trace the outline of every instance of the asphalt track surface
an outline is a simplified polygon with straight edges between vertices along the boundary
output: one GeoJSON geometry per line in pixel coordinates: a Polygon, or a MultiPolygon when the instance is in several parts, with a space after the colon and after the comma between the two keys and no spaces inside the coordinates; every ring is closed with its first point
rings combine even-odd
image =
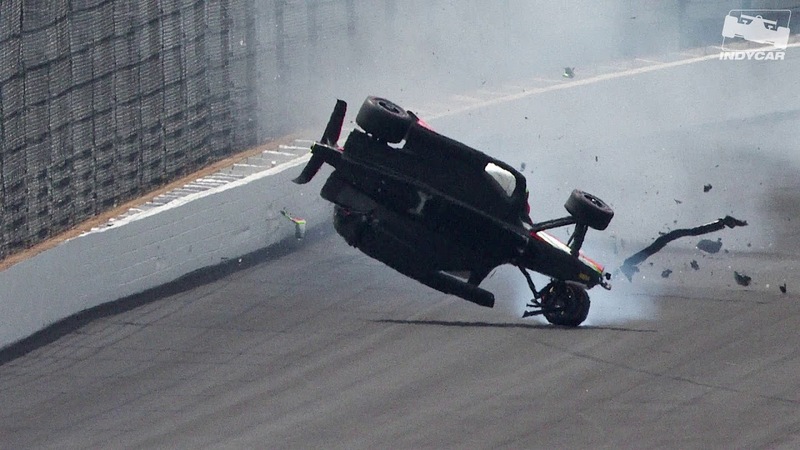
{"type": "Polygon", "coordinates": [[[518,317],[526,298],[523,280],[512,270],[499,270],[486,283],[498,293],[498,307],[488,310],[418,285],[347,246],[326,222],[311,228],[305,240],[286,242],[179,283],[112,306],[54,340],[0,366],[0,448],[454,448],[796,448],[800,443],[800,292],[798,222],[800,209],[798,59],[787,50],[787,62],[708,61],[543,93],[437,118],[432,124],[443,132],[516,164],[526,163],[535,217],[555,217],[573,186],[592,191],[613,204],[618,215],[607,232],[590,232],[586,251],[612,269],[670,227],[692,226],[730,214],[749,221],[751,226],[708,236],[722,239],[724,251],[710,255],[695,249],[696,239],[675,243],[643,264],[631,284],[617,276],[613,291],[591,290],[593,307],[585,326],[572,330],[518,317]],[[746,288],[734,282],[733,270],[753,277],[746,288]]]}

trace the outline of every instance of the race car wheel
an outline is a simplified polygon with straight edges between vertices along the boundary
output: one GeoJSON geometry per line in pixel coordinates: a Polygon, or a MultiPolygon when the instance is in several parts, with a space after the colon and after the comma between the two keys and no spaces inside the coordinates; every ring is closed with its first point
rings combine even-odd
{"type": "Polygon", "coordinates": [[[593,195],[576,189],[572,191],[570,196],[564,205],[567,211],[576,219],[577,223],[586,225],[597,230],[605,230],[609,224],[614,215],[613,211],[604,201],[593,195]]]}
{"type": "Polygon", "coordinates": [[[542,294],[541,303],[544,316],[551,324],[572,327],[577,327],[586,319],[590,306],[590,301],[589,296],[584,287],[578,283],[568,282],[555,282],[542,294]]]}
{"type": "Polygon", "coordinates": [[[415,119],[405,109],[386,99],[373,96],[368,96],[362,105],[356,117],[356,123],[367,133],[378,139],[384,140],[390,143],[398,143],[403,140],[407,133],[409,128],[415,119]]]}

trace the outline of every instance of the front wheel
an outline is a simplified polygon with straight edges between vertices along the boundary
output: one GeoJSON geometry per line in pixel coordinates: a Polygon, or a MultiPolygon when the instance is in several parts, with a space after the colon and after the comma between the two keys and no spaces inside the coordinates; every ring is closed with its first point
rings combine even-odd
{"type": "Polygon", "coordinates": [[[577,327],[587,318],[590,305],[590,300],[588,294],[583,286],[577,283],[571,282],[555,282],[542,294],[541,303],[544,316],[551,324],[572,327],[577,327]]]}
{"type": "Polygon", "coordinates": [[[391,143],[398,143],[404,139],[407,133],[409,128],[415,120],[413,116],[403,108],[392,102],[386,99],[373,96],[368,96],[362,105],[356,117],[356,123],[366,132],[376,138],[391,143]]]}
{"type": "Polygon", "coordinates": [[[603,201],[599,198],[586,192],[577,189],[573,191],[565,204],[565,208],[576,220],[578,224],[584,224],[596,230],[605,230],[608,226],[614,215],[613,210],[603,201]]]}

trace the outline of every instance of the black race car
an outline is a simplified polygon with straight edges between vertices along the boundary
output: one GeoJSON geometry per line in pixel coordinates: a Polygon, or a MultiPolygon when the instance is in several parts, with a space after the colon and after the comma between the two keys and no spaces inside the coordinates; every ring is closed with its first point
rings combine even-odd
{"type": "Polygon", "coordinates": [[[575,189],[565,204],[570,216],[534,224],[528,214],[526,179],[521,173],[505,163],[434,131],[414,114],[383,98],[368,97],[357,114],[356,123],[361,129],[352,130],[343,147],[337,146],[347,107],[343,100],[338,100],[321,140],[311,147],[312,157],[294,182],[301,184],[309,182],[325,162],[334,168],[321,191],[321,196],[334,204],[334,227],[347,243],[404,274],[444,293],[455,295],[482,306],[494,306],[494,294],[478,286],[493,269],[503,264],[512,264],[520,269],[533,293],[533,299],[522,317],[542,314],[553,324],[578,327],[587,317],[590,303],[586,289],[599,285],[609,289],[609,277],[604,268],[579,252],[588,228],[605,230],[613,216],[611,208],[595,196],[575,189]],[[576,228],[566,245],[544,230],[573,224],[576,228]],[[528,269],[552,278],[542,290],[536,290],[528,269]]]}

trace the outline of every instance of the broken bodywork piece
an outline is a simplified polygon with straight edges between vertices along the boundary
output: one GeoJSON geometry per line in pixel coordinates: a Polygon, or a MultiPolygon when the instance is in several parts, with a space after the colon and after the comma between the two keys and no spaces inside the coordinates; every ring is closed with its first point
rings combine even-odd
{"type": "Polygon", "coordinates": [[[714,254],[719,252],[722,246],[721,238],[720,240],[718,237],[718,241],[714,241],[707,239],[702,239],[697,243],[696,247],[704,252],[714,254]]]}
{"type": "Polygon", "coordinates": [[[749,286],[752,280],[752,278],[744,274],[740,274],[739,272],[735,271],[734,272],[734,276],[735,280],[739,285],[744,286],[749,286]]]}
{"type": "Polygon", "coordinates": [[[665,247],[670,242],[683,237],[692,236],[697,236],[721,230],[726,227],[731,228],[748,225],[746,221],[739,220],[730,216],[725,217],[709,223],[694,228],[680,229],[673,230],[659,237],[649,246],[625,260],[620,268],[620,270],[630,281],[634,273],[638,272],[638,265],[652,255],[665,247]]]}
{"type": "Polygon", "coordinates": [[[304,238],[306,229],[306,220],[292,216],[286,209],[282,209],[280,213],[290,221],[295,224],[295,237],[299,240],[304,238]]]}

